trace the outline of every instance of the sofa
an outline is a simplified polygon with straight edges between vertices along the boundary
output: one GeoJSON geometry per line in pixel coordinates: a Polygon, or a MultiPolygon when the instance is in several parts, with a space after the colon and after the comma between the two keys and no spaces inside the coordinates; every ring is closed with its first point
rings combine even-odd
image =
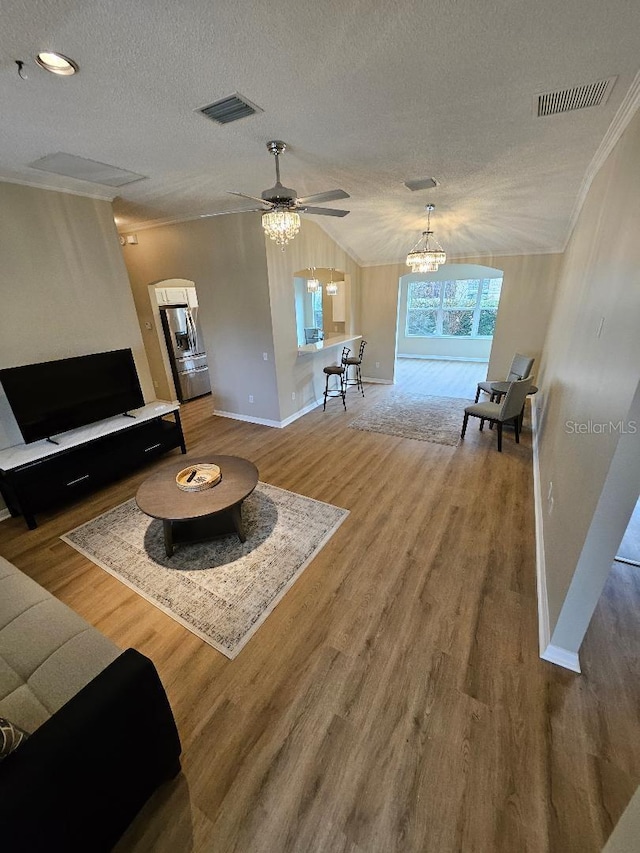
{"type": "Polygon", "coordinates": [[[110,850],[153,791],[180,771],[180,742],[170,705],[153,663],[134,649],[123,651],[73,611],[0,556],[0,715],[27,733],[28,737],[0,763],[0,847],[5,853],[110,850]]]}

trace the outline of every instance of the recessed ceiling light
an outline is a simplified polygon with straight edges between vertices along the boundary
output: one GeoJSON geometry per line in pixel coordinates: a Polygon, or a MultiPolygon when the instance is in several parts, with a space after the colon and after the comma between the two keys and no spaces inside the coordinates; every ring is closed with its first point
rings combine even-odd
{"type": "Polygon", "coordinates": [[[71,59],[59,53],[45,51],[39,53],[36,58],[36,62],[43,68],[48,71],[55,74],[65,76],[70,76],[74,74],[78,71],[78,65],[71,59]]]}

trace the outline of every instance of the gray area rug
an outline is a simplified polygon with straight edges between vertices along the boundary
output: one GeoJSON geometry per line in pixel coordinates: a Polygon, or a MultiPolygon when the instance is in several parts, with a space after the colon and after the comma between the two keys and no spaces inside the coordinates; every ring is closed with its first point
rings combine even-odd
{"type": "Polygon", "coordinates": [[[231,659],[235,657],[348,515],[346,510],[260,482],[243,504],[242,511],[247,540],[243,545],[235,534],[200,543],[178,545],[171,559],[165,555],[162,522],[142,514],[133,498],[62,536],[63,540],[231,659]]]}
{"type": "Polygon", "coordinates": [[[452,446],[458,446],[465,408],[473,401],[457,398],[419,395],[397,392],[376,405],[348,425],[352,428],[452,446]]]}

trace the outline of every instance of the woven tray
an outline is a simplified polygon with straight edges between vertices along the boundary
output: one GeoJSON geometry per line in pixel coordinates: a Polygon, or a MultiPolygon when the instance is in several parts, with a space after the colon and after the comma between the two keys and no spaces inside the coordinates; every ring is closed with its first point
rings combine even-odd
{"type": "Polygon", "coordinates": [[[196,463],[181,470],[176,476],[176,484],[182,491],[199,492],[211,488],[221,480],[221,473],[220,469],[217,465],[209,463],[196,463]]]}

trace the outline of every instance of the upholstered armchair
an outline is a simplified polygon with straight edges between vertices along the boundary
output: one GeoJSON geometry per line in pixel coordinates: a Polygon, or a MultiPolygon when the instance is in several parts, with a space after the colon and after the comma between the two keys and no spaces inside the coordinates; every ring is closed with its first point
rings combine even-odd
{"type": "Polygon", "coordinates": [[[502,428],[504,423],[513,422],[515,430],[515,441],[519,444],[520,426],[520,415],[533,380],[529,377],[524,379],[513,381],[502,402],[502,403],[489,402],[475,403],[466,407],[462,427],[461,436],[464,440],[469,416],[480,418],[480,430],[482,431],[485,420],[489,421],[490,425],[497,424],[497,439],[498,451],[502,452],[502,428]]]}
{"type": "MultiPolygon", "coordinates": [[[[520,380],[530,376],[535,359],[522,354],[516,353],[513,358],[506,381],[520,380]]],[[[494,394],[491,388],[491,383],[500,380],[488,380],[478,383],[475,399],[475,403],[478,403],[480,392],[483,391],[490,395],[494,394]]]]}

